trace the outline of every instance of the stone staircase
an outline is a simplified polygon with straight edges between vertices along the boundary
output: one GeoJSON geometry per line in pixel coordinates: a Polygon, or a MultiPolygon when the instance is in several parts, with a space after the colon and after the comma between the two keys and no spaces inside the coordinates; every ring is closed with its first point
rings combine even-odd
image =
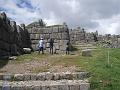
{"type": "Polygon", "coordinates": [[[68,72],[60,73],[56,73],[44,72],[46,73],[32,74],[0,74],[0,90],[89,90],[90,86],[89,82],[87,80],[88,76],[89,78],[89,73],[85,72],[76,72],[72,73],[68,72]]]}
{"type": "Polygon", "coordinates": [[[76,43],[78,44],[74,45],[75,46],[79,49],[83,50],[86,49],[96,49],[97,47],[90,43],[76,43]]]}

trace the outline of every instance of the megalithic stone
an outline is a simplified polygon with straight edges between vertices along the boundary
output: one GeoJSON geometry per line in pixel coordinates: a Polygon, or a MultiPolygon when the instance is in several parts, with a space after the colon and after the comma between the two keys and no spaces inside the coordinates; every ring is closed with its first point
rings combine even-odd
{"type": "Polygon", "coordinates": [[[21,27],[24,31],[25,29],[25,24],[21,24],[21,27]]]}
{"type": "Polygon", "coordinates": [[[6,21],[7,17],[5,13],[6,12],[4,12],[0,14],[0,18],[4,21],[6,21]]]}

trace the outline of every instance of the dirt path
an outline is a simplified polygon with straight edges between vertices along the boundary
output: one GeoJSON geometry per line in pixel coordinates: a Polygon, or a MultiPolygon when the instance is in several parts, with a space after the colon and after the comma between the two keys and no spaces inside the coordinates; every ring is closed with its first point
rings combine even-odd
{"type": "Polygon", "coordinates": [[[34,60],[34,59],[30,61],[18,62],[16,64],[16,60],[15,62],[13,61],[9,61],[4,67],[0,69],[0,72],[5,73],[14,73],[12,74],[18,73],[22,73],[20,74],[27,73],[32,73],[47,72],[45,71],[52,72],[65,72],[70,71],[68,72],[73,72],[77,69],[76,68],[74,65],[70,66],[65,66],[64,63],[62,64],[53,65],[54,61],[57,62],[59,62],[60,58],[66,55],[52,55],[50,56],[45,58],[41,60],[41,57],[40,60],[34,60]]]}

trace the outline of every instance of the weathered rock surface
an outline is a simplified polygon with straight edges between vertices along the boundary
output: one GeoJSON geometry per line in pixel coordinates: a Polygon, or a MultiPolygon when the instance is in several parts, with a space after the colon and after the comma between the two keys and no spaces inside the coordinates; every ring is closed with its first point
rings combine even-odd
{"type": "Polygon", "coordinates": [[[23,53],[23,47],[30,47],[30,40],[29,35],[26,29],[24,28],[23,30],[20,26],[16,25],[16,22],[14,21],[10,21],[7,17],[5,13],[3,12],[4,13],[0,13],[0,58],[7,56],[19,55],[23,53]]]}
{"type": "Polygon", "coordinates": [[[84,49],[86,50],[82,50],[82,56],[92,56],[92,50],[88,49],[84,49]]]}
{"type": "Polygon", "coordinates": [[[16,82],[17,81],[12,82],[8,82],[4,81],[5,82],[0,81],[0,90],[89,90],[90,86],[90,85],[89,83],[82,80],[60,80],[58,81],[26,81],[22,82],[24,81],[16,82]]]}
{"type": "Polygon", "coordinates": [[[90,76],[88,72],[77,72],[73,73],[69,72],[57,73],[43,72],[45,73],[33,74],[0,74],[0,80],[4,80],[15,81],[23,81],[34,80],[38,80],[42,81],[47,80],[60,80],[64,79],[71,80],[84,79],[90,76]]]}

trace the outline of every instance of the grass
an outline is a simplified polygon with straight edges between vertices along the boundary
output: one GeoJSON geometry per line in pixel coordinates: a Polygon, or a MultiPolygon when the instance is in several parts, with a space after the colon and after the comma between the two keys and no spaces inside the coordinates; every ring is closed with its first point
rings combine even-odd
{"type": "Polygon", "coordinates": [[[33,52],[30,54],[26,54],[18,56],[16,60],[14,61],[19,62],[29,61],[36,60],[41,60],[51,55],[47,54],[38,54],[38,52],[33,52]]]}
{"type": "MultiPolygon", "coordinates": [[[[74,52],[77,54],[73,55],[52,55],[52,56],[48,54],[41,55],[43,54],[37,55],[39,54],[35,52],[31,54],[26,54],[18,57],[16,61],[19,62],[19,61],[21,62],[35,60],[42,60],[46,58],[48,58],[52,65],[52,66],[61,64],[62,62],[67,68],[67,66],[76,65],[76,67],[80,69],[76,71],[87,71],[91,73],[91,78],[90,76],[89,80],[91,84],[91,90],[120,90],[120,49],[111,49],[103,48],[99,48],[95,50],[93,50],[92,55],[92,57],[85,57],[81,56],[81,52],[79,51],[74,52]],[[107,53],[109,49],[110,55],[110,63],[108,66],[107,59],[107,53]]],[[[44,72],[48,71],[49,67],[39,67],[41,68],[37,68],[33,71],[38,72],[44,72]]]]}

